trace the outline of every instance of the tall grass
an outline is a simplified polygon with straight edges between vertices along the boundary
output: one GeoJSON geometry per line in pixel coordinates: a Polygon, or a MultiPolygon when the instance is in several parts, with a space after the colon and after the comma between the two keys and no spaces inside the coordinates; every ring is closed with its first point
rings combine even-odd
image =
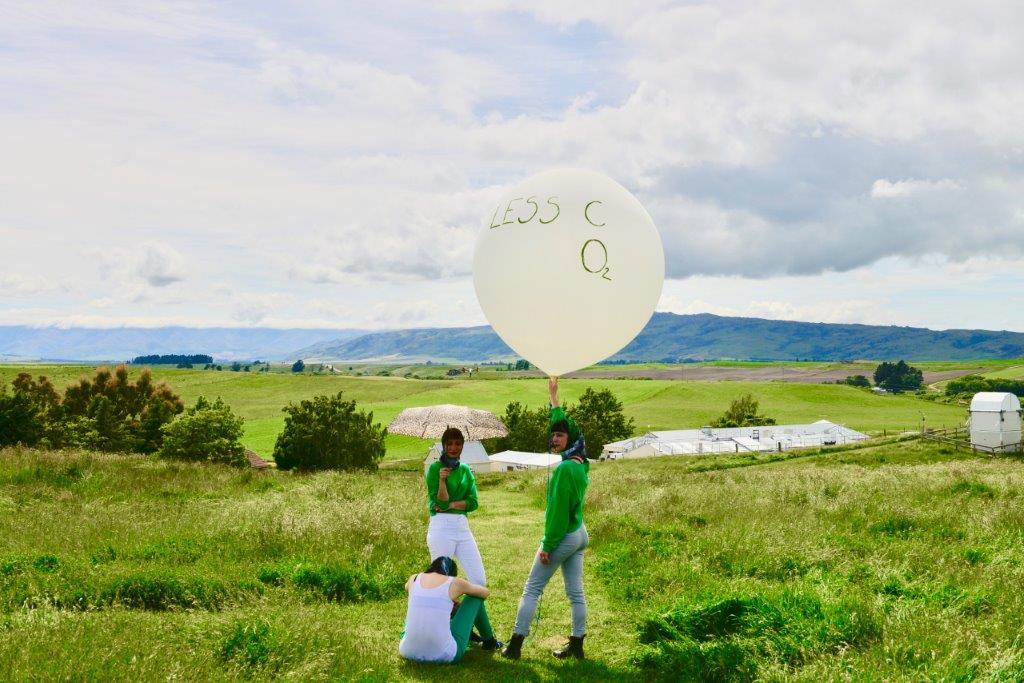
{"type": "MultiPolygon", "coordinates": [[[[406,663],[396,655],[405,609],[402,581],[430,561],[424,542],[426,519],[420,472],[296,475],[81,452],[0,450],[0,679],[77,679],[434,680],[670,679],[677,680],[1021,680],[1024,559],[1024,471],[1019,460],[976,458],[932,444],[906,441],[771,459],[729,455],[594,464],[585,512],[592,543],[585,562],[589,615],[588,662],[558,663],[546,653],[568,633],[569,609],[557,577],[543,598],[540,617],[520,662],[509,662],[474,649],[457,668],[406,663]]],[[[493,591],[487,605],[500,636],[506,636],[542,529],[544,472],[481,477],[481,509],[471,517],[493,591]]]]}

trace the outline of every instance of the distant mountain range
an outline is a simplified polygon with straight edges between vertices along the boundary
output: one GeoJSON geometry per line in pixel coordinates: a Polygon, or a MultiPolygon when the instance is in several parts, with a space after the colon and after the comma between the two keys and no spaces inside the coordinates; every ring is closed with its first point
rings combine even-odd
{"type": "MultiPolygon", "coordinates": [[[[747,360],[841,360],[866,359],[959,360],[1024,357],[1024,333],[1002,331],[958,330],[935,331],[924,328],[815,323],[718,316],[709,314],[683,315],[657,312],[636,339],[609,360],[681,362],[687,360],[738,359],[747,360]]],[[[315,360],[371,361],[376,360],[422,360],[489,361],[516,358],[514,354],[488,326],[462,328],[431,328],[369,333],[358,337],[321,342],[294,351],[287,356],[315,360]]]]}
{"type": "MultiPolygon", "coordinates": [[[[378,332],[354,329],[193,328],[183,327],[137,328],[75,328],[0,326],[0,360],[120,361],[146,354],[208,354],[219,360],[320,360],[377,361],[493,361],[517,358],[490,327],[412,329],[378,332]]],[[[1024,333],[976,330],[935,331],[922,328],[814,323],[717,316],[709,314],[683,315],[657,312],[636,339],[609,360],[618,361],[672,361],[727,359],[758,360],[843,360],[860,359],[959,360],[1024,357],[1024,333]]]]}
{"type": "Polygon", "coordinates": [[[327,340],[341,341],[364,334],[366,330],[311,329],[158,327],[154,328],[123,327],[119,328],[71,328],[16,326],[0,326],[0,360],[46,360],[121,361],[148,354],[208,354],[219,360],[280,360],[289,358],[288,350],[327,340]]]}

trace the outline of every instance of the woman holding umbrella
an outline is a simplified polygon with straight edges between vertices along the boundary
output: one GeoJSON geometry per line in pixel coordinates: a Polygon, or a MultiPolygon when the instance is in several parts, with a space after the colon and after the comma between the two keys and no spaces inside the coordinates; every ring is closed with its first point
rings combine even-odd
{"type": "Polygon", "coordinates": [[[465,440],[461,430],[449,426],[441,436],[442,453],[439,460],[431,464],[425,475],[425,479],[430,517],[427,536],[427,542],[432,558],[443,557],[453,557],[461,564],[468,580],[472,583],[481,586],[486,586],[486,576],[477,544],[469,526],[467,515],[478,508],[478,496],[474,474],[469,466],[461,463],[460,459],[465,440]]]}

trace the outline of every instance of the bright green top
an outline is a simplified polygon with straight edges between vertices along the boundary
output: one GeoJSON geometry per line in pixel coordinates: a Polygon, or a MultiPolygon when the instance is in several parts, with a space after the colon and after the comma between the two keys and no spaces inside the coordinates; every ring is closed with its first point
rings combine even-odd
{"type": "Polygon", "coordinates": [[[436,503],[444,511],[456,514],[466,514],[478,509],[478,496],[474,474],[468,465],[463,464],[451,471],[447,479],[448,501],[438,501],[437,496],[440,480],[440,470],[445,466],[439,461],[435,461],[428,468],[425,477],[428,501],[428,510],[431,516],[437,514],[433,508],[436,503]],[[449,502],[466,501],[466,510],[457,509],[447,510],[449,502]]]}
{"type": "MultiPolygon", "coordinates": [[[[581,463],[569,458],[560,463],[552,473],[548,486],[545,519],[545,532],[542,542],[542,549],[547,552],[552,552],[566,535],[579,529],[583,522],[584,497],[589,481],[589,463],[586,459],[581,463]]],[[[565,420],[569,427],[569,448],[573,445],[580,435],[580,429],[561,407],[550,408],[549,427],[561,420],[565,420]]]]}
{"type": "Polygon", "coordinates": [[[585,460],[581,463],[571,458],[560,463],[552,473],[547,492],[547,503],[545,515],[545,532],[542,541],[542,549],[547,552],[553,552],[566,535],[579,529],[583,523],[584,496],[589,482],[589,462],[585,460]]]}

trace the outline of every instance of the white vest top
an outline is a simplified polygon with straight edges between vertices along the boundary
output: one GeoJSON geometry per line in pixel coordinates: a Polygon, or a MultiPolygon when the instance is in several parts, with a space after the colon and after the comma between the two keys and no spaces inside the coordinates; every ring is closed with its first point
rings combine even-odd
{"type": "Polygon", "coordinates": [[[454,603],[449,596],[449,590],[452,580],[452,576],[435,588],[429,589],[422,586],[420,582],[421,575],[417,575],[409,592],[405,629],[399,648],[400,655],[408,659],[424,662],[452,662],[457,652],[457,644],[451,633],[450,626],[451,613],[454,603]]]}

